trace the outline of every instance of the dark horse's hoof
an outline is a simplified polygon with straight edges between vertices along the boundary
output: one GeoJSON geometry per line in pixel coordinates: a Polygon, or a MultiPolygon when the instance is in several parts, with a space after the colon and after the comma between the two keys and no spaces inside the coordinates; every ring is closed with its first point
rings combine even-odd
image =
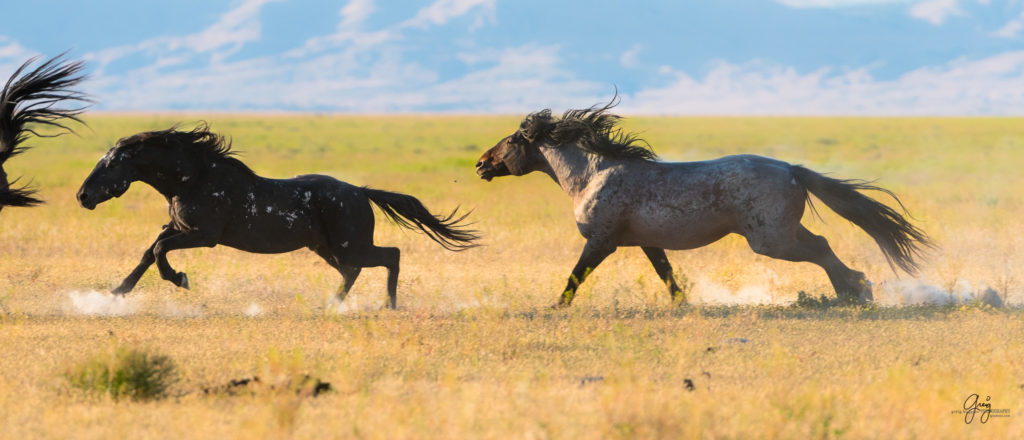
{"type": "Polygon", "coordinates": [[[179,273],[179,281],[180,282],[176,283],[179,287],[189,290],[189,284],[187,275],[184,273],[179,273]]]}
{"type": "Polygon", "coordinates": [[[862,272],[855,271],[852,275],[850,281],[849,294],[851,302],[864,303],[872,302],[873,300],[872,284],[862,272]]]}
{"type": "Polygon", "coordinates": [[[860,290],[858,294],[859,300],[863,303],[868,303],[874,301],[873,294],[873,287],[872,283],[868,280],[865,279],[861,281],[860,290]]]}
{"type": "Polygon", "coordinates": [[[125,284],[123,284],[111,290],[111,293],[115,295],[123,295],[129,292],[133,288],[123,285],[125,284]]]}

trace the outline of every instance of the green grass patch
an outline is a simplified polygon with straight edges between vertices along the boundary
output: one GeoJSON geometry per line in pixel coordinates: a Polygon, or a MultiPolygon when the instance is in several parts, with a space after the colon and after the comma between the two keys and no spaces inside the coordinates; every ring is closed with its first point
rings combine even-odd
{"type": "Polygon", "coordinates": [[[178,372],[174,361],[169,357],[147,349],[138,349],[115,346],[111,350],[95,355],[91,358],[71,368],[65,375],[71,386],[93,394],[108,395],[115,399],[128,398],[134,400],[150,400],[165,397],[169,389],[178,379],[178,372]]]}

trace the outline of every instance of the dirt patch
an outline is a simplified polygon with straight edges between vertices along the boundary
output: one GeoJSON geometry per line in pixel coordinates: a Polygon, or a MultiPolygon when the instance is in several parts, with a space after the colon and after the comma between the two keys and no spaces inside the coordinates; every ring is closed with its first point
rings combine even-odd
{"type": "Polygon", "coordinates": [[[333,390],[330,383],[308,375],[304,375],[296,380],[287,380],[277,383],[268,383],[262,380],[257,376],[239,379],[232,379],[227,384],[203,389],[203,394],[210,395],[227,395],[234,396],[248,394],[258,394],[268,392],[293,392],[299,395],[307,395],[312,398],[333,390]]]}

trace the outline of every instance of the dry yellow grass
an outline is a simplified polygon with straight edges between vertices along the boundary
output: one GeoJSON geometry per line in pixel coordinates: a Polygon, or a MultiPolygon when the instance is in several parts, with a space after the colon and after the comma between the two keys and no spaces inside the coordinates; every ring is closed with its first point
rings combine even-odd
{"type": "MultiPolygon", "coordinates": [[[[195,115],[95,116],[81,136],[30,142],[38,147],[8,163],[9,174],[32,176],[49,204],[39,208],[3,210],[0,223],[0,437],[153,438],[175,437],[560,438],[807,438],[1008,438],[1024,436],[1024,317],[1019,309],[937,306],[804,309],[785,306],[718,306],[717,302],[792,302],[799,291],[832,295],[820,268],[757,257],[736,236],[699,250],[669,253],[674,266],[696,283],[693,308],[675,309],[640,251],[623,248],[598,269],[569,311],[548,311],[582,247],[567,199],[543,175],[479,182],[471,168],[479,154],[518,125],[515,117],[411,117],[216,116],[212,128],[231,135],[253,169],[274,178],[319,171],[355,183],[414,194],[437,213],[459,205],[472,209],[487,246],[453,255],[421,236],[380,222],[376,241],[403,248],[398,311],[379,311],[384,301],[384,269],[365,270],[349,299],[339,307],[326,301],[341,278],[309,251],[273,256],[247,254],[221,247],[171,253],[171,264],[190,275],[193,291],[178,290],[150,271],[123,303],[113,304],[99,295],[122,280],[166,220],[164,201],[150,188],[136,184],[126,195],[89,212],[76,206],[73,192],[116,137],[196,119],[195,115]],[[169,399],[142,403],[84,395],[68,387],[61,374],[72,365],[108,348],[112,342],[149,348],[174,358],[182,373],[169,399]],[[314,399],[279,393],[234,396],[201,394],[200,389],[282,369],[307,372],[332,384],[336,391],[314,399]],[[1012,417],[966,424],[956,411],[971,392],[992,397],[993,408],[1010,408],[1012,417]],[[122,316],[85,315],[89,310],[122,316]]],[[[1013,119],[645,118],[628,120],[668,160],[696,160],[743,152],[770,155],[842,177],[874,178],[897,193],[918,220],[942,245],[918,280],[897,282],[869,237],[821,207],[825,221],[804,219],[811,229],[828,237],[840,258],[898,292],[917,286],[973,292],[989,285],[1016,304],[1024,297],[1022,261],[1024,124],[1013,119]]]]}

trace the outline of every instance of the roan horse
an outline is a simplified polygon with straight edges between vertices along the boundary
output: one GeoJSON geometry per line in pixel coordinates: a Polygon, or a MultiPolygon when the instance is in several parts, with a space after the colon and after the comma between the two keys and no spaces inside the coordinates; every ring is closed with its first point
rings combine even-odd
{"type": "Polygon", "coordinates": [[[557,305],[570,306],[578,287],[595,267],[620,246],[640,246],[669,290],[674,302],[686,303],[685,293],[677,284],[664,249],[679,250],[703,247],[731,233],[743,235],[755,253],[789,261],[811,262],[825,269],[840,301],[872,300],[871,286],[862,272],[851,270],[836,257],[825,238],[813,234],[799,223],[812,193],[833,210],[867,232],[880,247],[890,265],[915,274],[922,251],[932,246],[928,236],[895,210],[858,192],[862,190],[879,190],[895,198],[891,192],[859,180],[836,180],[803,167],[756,155],[737,155],[704,162],[661,163],[646,143],[616,127],[619,117],[608,112],[616,103],[615,98],[606,106],[567,111],[557,120],[548,109],[528,115],[517,130],[483,154],[476,165],[476,173],[483,179],[541,171],[555,180],[572,200],[577,227],[587,242],[557,305]]]}
{"type": "Polygon", "coordinates": [[[189,278],[171,268],[166,257],[168,252],[179,249],[224,245],[253,253],[284,253],[305,247],[314,251],[342,274],[343,284],[336,295],[343,301],[363,267],[387,267],[388,307],[396,308],[400,252],[398,248],[374,246],[374,214],[369,202],[373,202],[390,220],[406,228],[418,229],[448,250],[460,250],[475,246],[477,235],[460,224],[467,215],[457,216],[457,210],[446,216],[434,216],[413,196],[355,186],[324,175],[304,175],[289,179],[272,179],[260,177],[234,156],[229,142],[202,123],[192,131],[168,130],[139,133],[119,140],[97,164],[77,194],[79,203],[87,209],[126,192],[133,181],[143,181],[167,198],[171,220],[144,254],[139,264],[112,293],[119,294],[129,293],[149,266],[155,262],[162,278],[187,289],[189,278]]]}
{"type": "Polygon", "coordinates": [[[30,72],[21,75],[37,58],[29,59],[17,69],[0,92],[0,210],[5,206],[25,207],[39,205],[42,201],[34,197],[35,190],[27,187],[13,188],[2,166],[10,158],[24,151],[28,148],[20,145],[31,134],[42,137],[53,137],[72,130],[64,125],[62,120],[66,119],[82,123],[78,116],[84,111],[83,107],[67,109],[55,108],[56,104],[66,101],[90,102],[85,95],[68,89],[79,84],[86,77],[79,75],[83,68],[82,62],[65,63],[58,56],[43,63],[30,72]],[[28,124],[37,124],[59,128],[64,131],[51,135],[42,135],[28,124]]]}

